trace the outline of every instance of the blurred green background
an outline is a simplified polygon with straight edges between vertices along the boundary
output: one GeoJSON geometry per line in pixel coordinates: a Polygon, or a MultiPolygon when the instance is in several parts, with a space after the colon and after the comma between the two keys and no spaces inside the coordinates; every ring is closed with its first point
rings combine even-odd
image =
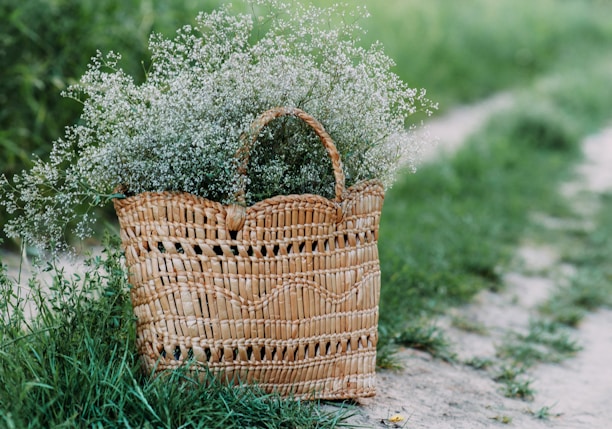
{"type": "Polygon", "coordinates": [[[169,34],[184,23],[191,22],[198,10],[214,7],[217,3],[210,1],[167,2],[156,0],[1,0],[0,5],[0,128],[1,171],[11,174],[27,166],[32,155],[43,156],[49,151],[53,140],[61,136],[65,126],[73,123],[79,118],[81,106],[76,102],[62,98],[60,92],[82,75],[96,50],[121,52],[124,56],[123,66],[131,74],[141,79],[147,59],[147,44],[150,31],[159,31],[169,34]]]}
{"type": "MultiPolygon", "coordinates": [[[[368,31],[363,42],[382,41],[388,54],[397,62],[397,73],[412,86],[425,88],[444,110],[458,103],[474,101],[498,90],[524,84],[553,66],[584,61],[592,54],[590,47],[612,39],[612,26],[608,24],[612,9],[610,2],[593,0],[427,0],[362,0],[350,4],[365,4],[372,16],[362,24],[368,31]]],[[[48,152],[52,141],[61,135],[65,126],[77,120],[80,108],[77,102],[62,99],[60,91],[80,77],[96,50],[113,50],[123,54],[123,67],[138,79],[143,77],[143,64],[147,63],[147,39],[152,30],[171,35],[179,26],[192,22],[198,11],[211,9],[225,2],[218,0],[163,1],[159,0],[1,0],[0,6],[0,169],[9,175],[27,166],[32,155],[43,156],[48,152]]],[[[321,6],[332,1],[316,0],[321,6]]]]}

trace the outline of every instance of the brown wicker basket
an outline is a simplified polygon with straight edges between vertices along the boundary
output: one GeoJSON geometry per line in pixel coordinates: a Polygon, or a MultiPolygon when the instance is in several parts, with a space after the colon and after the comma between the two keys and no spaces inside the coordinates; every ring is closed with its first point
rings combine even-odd
{"type": "MultiPolygon", "coordinates": [[[[311,398],[338,399],[371,396],[375,394],[375,371],[380,275],[377,241],[384,191],[379,181],[367,181],[346,189],[339,155],[331,139],[318,121],[299,109],[277,108],[264,113],[254,124],[241,152],[241,173],[245,174],[249,151],[262,128],[277,116],[290,115],[300,118],[313,128],[326,148],[332,162],[336,183],[334,201],[312,194],[271,197],[246,208],[243,204],[225,205],[186,193],[170,192],[144,193],[114,201],[131,284],[131,298],[137,320],[137,346],[147,369],[159,371],[175,368],[192,359],[227,381],[255,382],[265,390],[311,398]]],[[[239,203],[244,201],[244,187],[237,197],[239,203]]]]}

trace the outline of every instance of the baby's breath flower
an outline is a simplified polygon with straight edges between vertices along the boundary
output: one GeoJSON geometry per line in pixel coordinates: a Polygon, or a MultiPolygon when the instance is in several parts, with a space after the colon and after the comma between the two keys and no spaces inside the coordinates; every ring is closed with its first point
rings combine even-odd
{"type": "MultiPolygon", "coordinates": [[[[389,187],[400,164],[413,161],[419,143],[411,129],[405,130],[406,117],[420,110],[428,114],[435,109],[423,90],[411,89],[391,71],[394,64],[378,43],[366,48],[358,44],[361,29],[357,22],[368,12],[345,5],[324,8],[279,0],[246,0],[254,14],[235,13],[228,4],[213,12],[198,14],[195,24],[180,28],[173,39],[154,33],[149,40],[152,62],[144,83],[138,84],[119,67],[121,55],[96,53],[80,82],[67,89],[63,95],[83,103],[80,123],[68,128],[63,138],[55,142],[48,161],[36,160],[33,168],[10,181],[2,177],[3,206],[21,215],[6,224],[7,233],[41,245],[61,241],[67,225],[76,224],[75,232],[85,235],[92,220],[84,208],[108,203],[118,185],[129,195],[149,191],[180,190],[225,203],[232,202],[238,185],[235,155],[239,148],[241,134],[248,130],[251,122],[262,112],[276,106],[299,107],[318,119],[331,135],[341,155],[348,185],[376,177],[389,187]]],[[[260,135],[250,157],[247,196],[248,204],[277,194],[312,193],[333,197],[334,178],[327,154],[315,135],[297,119],[284,118],[273,121],[260,135]]]]}

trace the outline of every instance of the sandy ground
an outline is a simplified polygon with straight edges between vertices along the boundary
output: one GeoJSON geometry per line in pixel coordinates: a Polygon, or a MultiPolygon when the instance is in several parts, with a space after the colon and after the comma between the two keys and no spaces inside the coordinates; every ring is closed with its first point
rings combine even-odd
{"type": "MultiPolygon", "coordinates": [[[[528,371],[535,394],[533,401],[506,398],[500,390],[501,385],[492,380],[490,373],[461,364],[446,363],[421,352],[408,349],[400,350],[398,357],[404,368],[399,371],[380,371],[377,375],[377,397],[361,400],[351,423],[368,428],[388,427],[469,429],[502,427],[533,428],[576,428],[603,429],[612,427],[612,366],[609,362],[612,354],[612,310],[601,310],[587,316],[574,335],[583,349],[575,357],[558,364],[541,364],[528,371]],[[537,419],[533,413],[548,406],[551,414],[548,419],[537,419]]],[[[572,271],[572,267],[560,264],[556,250],[552,247],[529,244],[528,236],[516,255],[518,269],[505,275],[503,293],[482,292],[470,305],[457,309],[437,322],[451,340],[460,362],[473,357],[494,359],[496,347],[510,331],[525,330],[536,306],[547,298],[552,288],[572,271]],[[450,324],[451,316],[467,319],[486,329],[486,333],[481,335],[456,329],[450,324]]],[[[584,202],[584,191],[596,193],[612,191],[612,127],[584,140],[585,161],[578,167],[580,180],[565,184],[560,190],[568,199],[584,202]]],[[[430,134],[439,136],[439,145],[430,155],[454,150],[466,137],[483,123],[489,113],[512,102],[505,94],[477,107],[458,110],[430,126],[430,134]]],[[[592,204],[582,204],[592,212],[597,207],[592,204]]]]}

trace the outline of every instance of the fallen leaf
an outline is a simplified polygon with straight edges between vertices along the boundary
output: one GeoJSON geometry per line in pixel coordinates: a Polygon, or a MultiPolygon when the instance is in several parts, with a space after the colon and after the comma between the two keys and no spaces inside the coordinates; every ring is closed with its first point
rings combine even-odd
{"type": "Polygon", "coordinates": [[[399,414],[395,414],[389,418],[389,422],[394,423],[395,423],[399,422],[404,421],[405,418],[401,415],[399,414]]]}

